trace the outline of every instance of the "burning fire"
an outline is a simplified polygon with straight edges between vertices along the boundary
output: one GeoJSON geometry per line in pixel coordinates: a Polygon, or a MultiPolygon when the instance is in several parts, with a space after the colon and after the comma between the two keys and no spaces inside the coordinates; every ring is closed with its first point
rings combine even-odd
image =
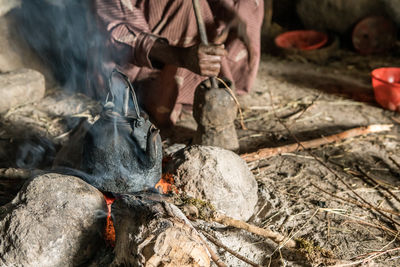
{"type": "Polygon", "coordinates": [[[115,197],[109,194],[103,194],[106,202],[108,211],[107,214],[106,222],[106,226],[104,234],[104,237],[106,241],[110,246],[114,247],[115,245],[115,231],[114,224],[112,220],[111,213],[111,207],[115,200],[115,197]]]}
{"type": "MultiPolygon", "coordinates": [[[[177,189],[174,185],[174,178],[172,174],[168,173],[163,173],[161,178],[157,184],[155,186],[159,193],[164,194],[168,194],[174,192],[177,194],[178,194],[178,190],[177,189]]],[[[172,161],[172,157],[168,156],[162,159],[162,165],[163,169],[164,169],[168,162],[172,161]]]]}
{"type": "MultiPolygon", "coordinates": [[[[103,193],[107,206],[108,213],[107,211],[106,225],[104,233],[104,237],[106,241],[110,246],[115,247],[115,232],[114,223],[111,216],[111,207],[115,200],[114,196],[108,193],[103,193]]],[[[168,173],[164,173],[161,178],[159,182],[154,186],[161,194],[178,193],[178,191],[174,184],[174,178],[172,174],[168,173]]],[[[163,165],[165,165],[171,158],[163,158],[163,165]]]]}
{"type": "Polygon", "coordinates": [[[178,193],[178,191],[176,187],[174,185],[174,180],[173,175],[169,173],[164,173],[166,174],[162,174],[162,176],[160,180],[155,186],[155,187],[160,193],[164,194],[168,194],[173,192],[178,193]]]}

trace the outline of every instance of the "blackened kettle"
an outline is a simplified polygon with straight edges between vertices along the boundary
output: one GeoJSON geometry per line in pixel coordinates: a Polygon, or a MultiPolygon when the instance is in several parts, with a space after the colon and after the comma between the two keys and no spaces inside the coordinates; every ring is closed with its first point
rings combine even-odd
{"type": "Polygon", "coordinates": [[[118,70],[114,69],[109,80],[109,92],[99,119],[95,122],[86,135],[84,139],[82,165],[82,170],[88,174],[85,180],[94,186],[103,191],[119,193],[131,193],[145,190],[154,189],[155,184],[160,180],[162,169],[162,145],[159,131],[145,116],[141,114],[137,101],[134,89],[127,76],[118,70]],[[113,92],[113,76],[118,75],[126,85],[124,92],[124,98],[122,112],[118,111],[119,107],[114,103],[115,95],[115,89],[113,92]],[[133,112],[129,111],[129,106],[133,106],[133,112]]]}

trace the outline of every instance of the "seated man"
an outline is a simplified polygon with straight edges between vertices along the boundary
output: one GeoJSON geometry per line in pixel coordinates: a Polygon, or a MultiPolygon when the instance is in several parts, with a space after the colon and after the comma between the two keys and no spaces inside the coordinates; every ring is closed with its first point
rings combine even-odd
{"type": "Polygon", "coordinates": [[[176,122],[184,105],[192,105],[194,92],[199,83],[208,77],[215,76],[223,77],[232,81],[238,94],[244,93],[249,91],[255,79],[258,68],[260,53],[260,33],[264,10],[262,0],[200,0],[203,17],[211,45],[207,46],[201,45],[191,0],[94,0],[94,9],[101,29],[105,30],[108,37],[106,48],[107,54],[101,54],[105,57],[101,67],[109,70],[116,66],[128,75],[133,82],[141,104],[150,115],[157,125],[164,126],[176,122]]]}

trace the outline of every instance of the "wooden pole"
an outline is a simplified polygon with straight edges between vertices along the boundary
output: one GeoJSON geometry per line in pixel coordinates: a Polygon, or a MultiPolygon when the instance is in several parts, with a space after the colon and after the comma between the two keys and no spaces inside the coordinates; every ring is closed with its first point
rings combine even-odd
{"type": "MultiPolygon", "coordinates": [[[[208,46],[209,44],[205,26],[203,18],[201,12],[201,8],[199,2],[199,0],[192,0],[194,11],[195,14],[201,41],[204,45],[208,46]]],[[[216,77],[211,77],[210,79],[212,87],[213,88],[218,88],[217,82],[215,78],[216,77]]]]}
{"type": "Polygon", "coordinates": [[[246,162],[250,162],[268,158],[279,154],[292,152],[310,148],[315,148],[327,144],[341,141],[342,140],[354,137],[365,135],[373,133],[388,131],[394,126],[392,125],[369,125],[371,126],[360,127],[352,129],[336,134],[325,137],[320,138],[302,142],[299,144],[297,143],[278,147],[270,148],[263,148],[256,151],[257,152],[242,154],[241,156],[246,162]]]}

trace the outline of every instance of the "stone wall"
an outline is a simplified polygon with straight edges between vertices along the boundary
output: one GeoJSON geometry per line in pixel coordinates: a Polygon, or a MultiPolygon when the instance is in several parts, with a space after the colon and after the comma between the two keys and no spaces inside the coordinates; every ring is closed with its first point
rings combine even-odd
{"type": "Polygon", "coordinates": [[[306,28],[322,30],[329,30],[337,33],[344,34],[350,31],[356,23],[364,17],[370,15],[384,15],[386,12],[381,0],[313,0],[299,0],[297,6],[297,12],[301,20],[306,28]]]}
{"type": "Polygon", "coordinates": [[[16,27],[17,22],[15,20],[13,14],[13,9],[18,8],[20,4],[20,0],[0,0],[0,73],[4,73],[13,71],[24,68],[34,69],[46,76],[46,87],[52,87],[55,83],[50,71],[43,63],[40,59],[17,32],[16,27]]]}
{"type": "Polygon", "coordinates": [[[317,0],[298,0],[297,7],[297,12],[305,27],[308,28],[323,30],[329,30],[341,34],[348,33],[358,21],[367,16],[372,15],[382,15],[388,17],[400,27],[400,4],[399,0],[317,0]]]}

